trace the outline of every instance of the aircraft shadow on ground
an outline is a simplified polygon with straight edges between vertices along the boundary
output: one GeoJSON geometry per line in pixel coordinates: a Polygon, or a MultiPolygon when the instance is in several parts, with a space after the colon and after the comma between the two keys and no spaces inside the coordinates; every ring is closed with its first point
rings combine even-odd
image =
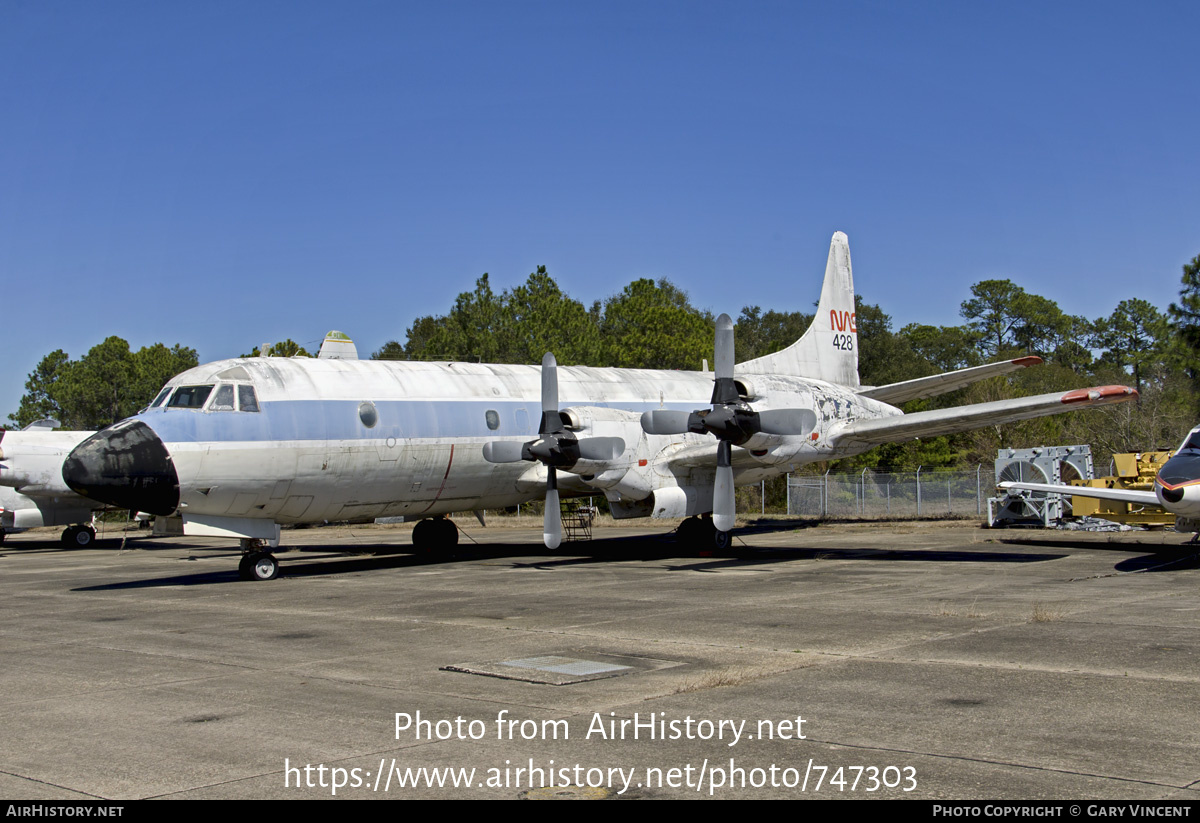
{"type": "MultiPolygon", "coordinates": [[[[1179,544],[1154,547],[1149,553],[1125,559],[1114,564],[1114,569],[1121,572],[1158,572],[1179,571],[1200,568],[1200,546],[1186,541],[1179,544]]],[[[1084,543],[1063,539],[1030,537],[1001,539],[996,542],[1008,545],[1046,547],[1052,548],[1110,550],[1124,552],[1139,551],[1138,544],[1128,543],[1084,543]]]]}
{"type": "Polygon", "coordinates": [[[63,545],[58,539],[36,540],[7,540],[0,547],[0,551],[25,554],[46,553],[67,553],[100,550],[176,551],[193,549],[202,551],[210,549],[206,544],[186,542],[186,538],[153,538],[140,534],[137,538],[131,537],[122,545],[121,537],[96,537],[90,545],[81,547],[63,545]]]}
{"type": "MultiPolygon", "coordinates": [[[[667,571],[715,572],[727,569],[744,569],[807,560],[915,561],[941,563],[1027,563],[1054,560],[1066,556],[1061,553],[891,549],[868,546],[852,547],[756,548],[739,539],[731,549],[721,552],[679,544],[670,533],[661,535],[599,538],[586,543],[568,543],[555,553],[537,545],[510,543],[460,544],[452,550],[414,554],[410,545],[385,544],[356,546],[352,555],[323,546],[294,547],[279,553],[281,578],[298,579],[413,567],[433,567],[471,561],[512,559],[512,568],[548,569],[616,562],[680,560],[663,568],[667,571]]],[[[209,558],[229,557],[229,568],[150,579],[80,587],[73,591],[97,591],[241,583],[236,566],[240,552],[215,550],[209,558]]]]}
{"type": "Polygon", "coordinates": [[[1124,560],[1115,565],[1115,569],[1122,572],[1166,572],[1190,570],[1200,568],[1200,555],[1195,546],[1181,546],[1176,549],[1168,551],[1162,551],[1124,560]]]}

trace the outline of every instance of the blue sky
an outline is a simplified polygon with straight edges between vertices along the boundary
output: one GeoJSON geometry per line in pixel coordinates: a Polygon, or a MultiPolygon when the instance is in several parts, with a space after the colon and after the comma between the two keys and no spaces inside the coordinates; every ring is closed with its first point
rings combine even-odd
{"type": "Polygon", "coordinates": [[[972,282],[1005,277],[1089,319],[1110,314],[1120,300],[1140,296],[1163,309],[1178,296],[1181,266],[1200,252],[1200,86],[1193,45],[1200,9],[1195,3],[734,2],[73,2],[0,0],[0,291],[9,352],[0,365],[0,418],[16,409],[27,373],[56,347],[75,357],[113,333],[138,347],[156,342],[193,346],[203,362],[237,355],[264,341],[315,343],[332,327],[350,333],[364,356],[426,314],[441,314],[486,271],[496,289],[518,285],[540,264],[574,297],[589,305],[639,277],[670,278],[701,307],[736,315],[743,305],[811,310],[833,230],[849,233],[858,292],[904,323],[957,324],[972,282]]]}

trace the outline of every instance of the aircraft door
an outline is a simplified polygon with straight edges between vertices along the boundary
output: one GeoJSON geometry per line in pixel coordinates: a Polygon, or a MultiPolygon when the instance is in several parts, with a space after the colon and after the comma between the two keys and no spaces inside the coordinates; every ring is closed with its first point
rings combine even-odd
{"type": "Polygon", "coordinates": [[[398,468],[400,490],[404,498],[413,501],[434,501],[439,498],[449,484],[450,474],[454,456],[454,445],[444,443],[418,440],[408,442],[401,451],[398,468]]]}

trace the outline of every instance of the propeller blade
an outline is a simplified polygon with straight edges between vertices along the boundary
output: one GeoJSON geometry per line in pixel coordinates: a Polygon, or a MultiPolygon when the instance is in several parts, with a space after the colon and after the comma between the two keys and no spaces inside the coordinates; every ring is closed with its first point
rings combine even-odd
{"type": "Polygon", "coordinates": [[[731,454],[732,446],[729,441],[720,441],[718,445],[718,465],[714,485],[713,512],[713,523],[717,530],[725,532],[731,531],[734,527],[736,518],[735,511],[734,484],[733,471],[731,467],[731,454]]]}
{"type": "Polygon", "coordinates": [[[556,478],[556,470],[552,467],[548,467],[548,481],[545,501],[544,524],[544,543],[546,547],[553,550],[559,547],[562,537],[561,514],[556,478]]]}
{"type": "Polygon", "coordinates": [[[713,393],[710,401],[714,407],[735,404],[739,402],[739,393],[733,377],[735,360],[733,323],[728,314],[722,314],[716,321],[714,354],[715,368],[715,375],[713,393]]]}
{"type": "Polygon", "coordinates": [[[734,334],[732,321],[728,314],[723,313],[717,318],[716,325],[714,360],[716,379],[732,378],[734,374],[734,334]]]}
{"type": "Polygon", "coordinates": [[[521,461],[524,443],[508,441],[491,441],[483,445],[483,458],[490,463],[509,463],[521,461]]]}
{"type": "Polygon", "coordinates": [[[615,437],[595,437],[581,439],[577,442],[581,458],[586,460],[605,461],[617,460],[625,450],[625,443],[623,439],[615,437]]]}
{"type": "Polygon", "coordinates": [[[807,435],[816,427],[817,421],[815,412],[809,409],[780,409],[759,412],[760,431],[768,434],[781,435],[807,435]]]}
{"type": "Polygon", "coordinates": [[[688,423],[691,412],[668,410],[661,409],[644,412],[641,417],[641,425],[646,434],[659,435],[665,435],[681,434],[689,432],[688,423]]]}
{"type": "Polygon", "coordinates": [[[543,357],[541,375],[541,395],[543,413],[548,412],[558,412],[558,392],[556,366],[556,359],[552,353],[547,352],[543,357]]]}

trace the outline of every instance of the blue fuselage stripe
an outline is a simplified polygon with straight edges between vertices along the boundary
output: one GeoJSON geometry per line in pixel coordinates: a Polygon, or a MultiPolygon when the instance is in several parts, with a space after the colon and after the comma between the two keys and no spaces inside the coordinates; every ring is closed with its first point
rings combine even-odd
{"type": "MultiPolygon", "coordinates": [[[[487,400],[443,400],[379,401],[374,403],[379,420],[369,429],[359,418],[360,401],[320,400],[261,401],[261,412],[203,411],[176,408],[150,410],[136,416],[154,430],[164,442],[221,442],[408,439],[414,438],[505,437],[536,435],[541,414],[539,402],[487,400]],[[488,411],[495,411],[500,420],[497,429],[488,428],[488,411]]],[[[618,408],[637,413],[662,406],[657,403],[622,403],[618,408]]]]}

